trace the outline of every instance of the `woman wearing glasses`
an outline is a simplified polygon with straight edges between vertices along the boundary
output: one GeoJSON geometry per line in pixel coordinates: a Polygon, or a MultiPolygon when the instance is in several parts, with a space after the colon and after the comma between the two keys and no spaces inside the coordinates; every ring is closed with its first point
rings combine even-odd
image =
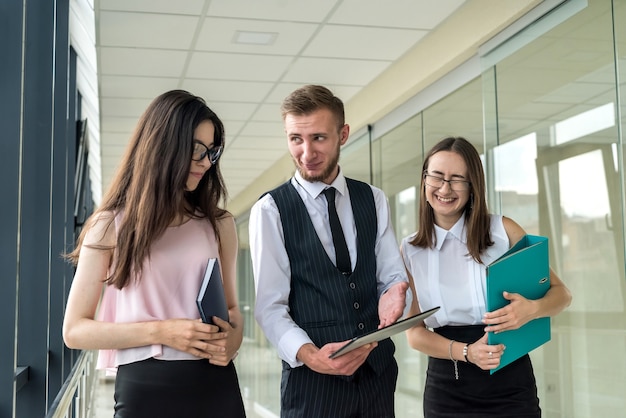
{"type": "Polygon", "coordinates": [[[75,250],[68,256],[77,266],[68,300],[63,329],[64,340],[69,348],[90,350],[99,349],[98,367],[116,372],[115,393],[115,417],[200,417],[215,416],[244,417],[245,413],[233,359],[242,342],[243,320],[237,305],[235,275],[237,248],[236,230],[233,216],[219,206],[225,200],[226,192],[218,161],[224,146],[224,130],[222,122],[201,98],[179,89],[159,95],[149,106],[140,119],[112,185],[97,210],[86,223],[75,250]],[[214,326],[202,322],[196,305],[196,297],[209,258],[219,258],[230,322],[213,317],[214,326]]]}
{"type": "Polygon", "coordinates": [[[498,258],[524,236],[525,231],[510,218],[489,213],[486,205],[484,172],[478,151],[465,138],[451,137],[438,142],[428,153],[424,161],[420,188],[419,223],[417,232],[403,239],[401,250],[415,297],[412,306],[412,314],[440,305],[441,309],[422,324],[406,331],[411,347],[427,354],[429,358],[423,404],[425,418],[458,416],[467,417],[539,417],[541,413],[533,371],[529,356],[524,356],[491,375],[489,371],[498,367],[505,346],[487,344],[487,333],[516,329],[536,318],[556,315],[569,305],[571,298],[570,292],[554,272],[550,271],[551,287],[542,299],[531,301],[518,294],[506,293],[504,297],[511,302],[505,308],[485,313],[485,293],[486,265],[498,258]]]}

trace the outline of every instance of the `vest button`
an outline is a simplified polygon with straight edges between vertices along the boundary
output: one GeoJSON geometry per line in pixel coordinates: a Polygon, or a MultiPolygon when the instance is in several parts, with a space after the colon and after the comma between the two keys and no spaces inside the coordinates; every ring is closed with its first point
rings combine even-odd
{"type": "Polygon", "coordinates": [[[363,330],[365,327],[363,323],[359,323],[358,326],[359,330],[363,330]]]}
{"type": "Polygon", "coordinates": [[[354,302],[353,306],[354,306],[355,309],[359,309],[360,308],[360,304],[358,302],[354,302]]]}
{"type": "Polygon", "coordinates": [[[355,283],[353,282],[352,281],[349,285],[351,289],[355,289],[356,287],[355,283]]]}

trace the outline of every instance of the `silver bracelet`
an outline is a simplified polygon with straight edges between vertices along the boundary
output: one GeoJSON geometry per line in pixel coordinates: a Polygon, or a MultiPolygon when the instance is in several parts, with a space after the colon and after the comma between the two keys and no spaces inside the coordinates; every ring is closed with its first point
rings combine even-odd
{"type": "Polygon", "coordinates": [[[449,355],[450,359],[453,363],[454,367],[455,379],[457,380],[459,379],[458,368],[458,363],[457,365],[458,360],[456,360],[453,358],[452,351],[452,347],[454,342],[456,342],[455,340],[451,340],[449,346],[449,355]]]}

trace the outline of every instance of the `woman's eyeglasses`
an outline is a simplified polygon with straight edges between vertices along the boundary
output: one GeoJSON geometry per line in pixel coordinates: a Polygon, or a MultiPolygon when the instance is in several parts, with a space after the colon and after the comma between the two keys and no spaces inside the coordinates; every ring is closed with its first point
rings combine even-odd
{"type": "Polygon", "coordinates": [[[443,187],[444,183],[448,183],[451,190],[458,191],[465,191],[469,190],[471,183],[467,181],[463,180],[447,180],[441,177],[428,174],[424,173],[424,178],[426,185],[439,189],[439,188],[443,187]]]}
{"type": "Polygon", "coordinates": [[[208,155],[209,160],[212,165],[215,165],[221,155],[223,151],[223,145],[215,146],[209,149],[208,147],[201,142],[197,141],[194,141],[194,145],[192,157],[192,160],[196,161],[200,161],[204,159],[208,155]]]}

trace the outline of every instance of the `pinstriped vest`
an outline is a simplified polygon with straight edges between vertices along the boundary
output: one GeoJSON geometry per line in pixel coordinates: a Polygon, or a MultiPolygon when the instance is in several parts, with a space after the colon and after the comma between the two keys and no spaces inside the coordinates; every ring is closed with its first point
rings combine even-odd
{"type": "MultiPolygon", "coordinates": [[[[279,211],[284,234],[285,244],[291,267],[291,287],[289,303],[291,317],[309,336],[318,347],[330,342],[343,341],[376,329],[379,323],[375,247],[377,231],[376,210],[371,187],[366,183],[346,178],[357,232],[357,262],[351,276],[344,276],[334,265],[321,244],[303,201],[290,181],[269,192],[273,198],[279,211]]],[[[382,372],[392,358],[395,348],[391,339],[385,339],[373,350],[367,361],[377,373],[382,372]]]]}

